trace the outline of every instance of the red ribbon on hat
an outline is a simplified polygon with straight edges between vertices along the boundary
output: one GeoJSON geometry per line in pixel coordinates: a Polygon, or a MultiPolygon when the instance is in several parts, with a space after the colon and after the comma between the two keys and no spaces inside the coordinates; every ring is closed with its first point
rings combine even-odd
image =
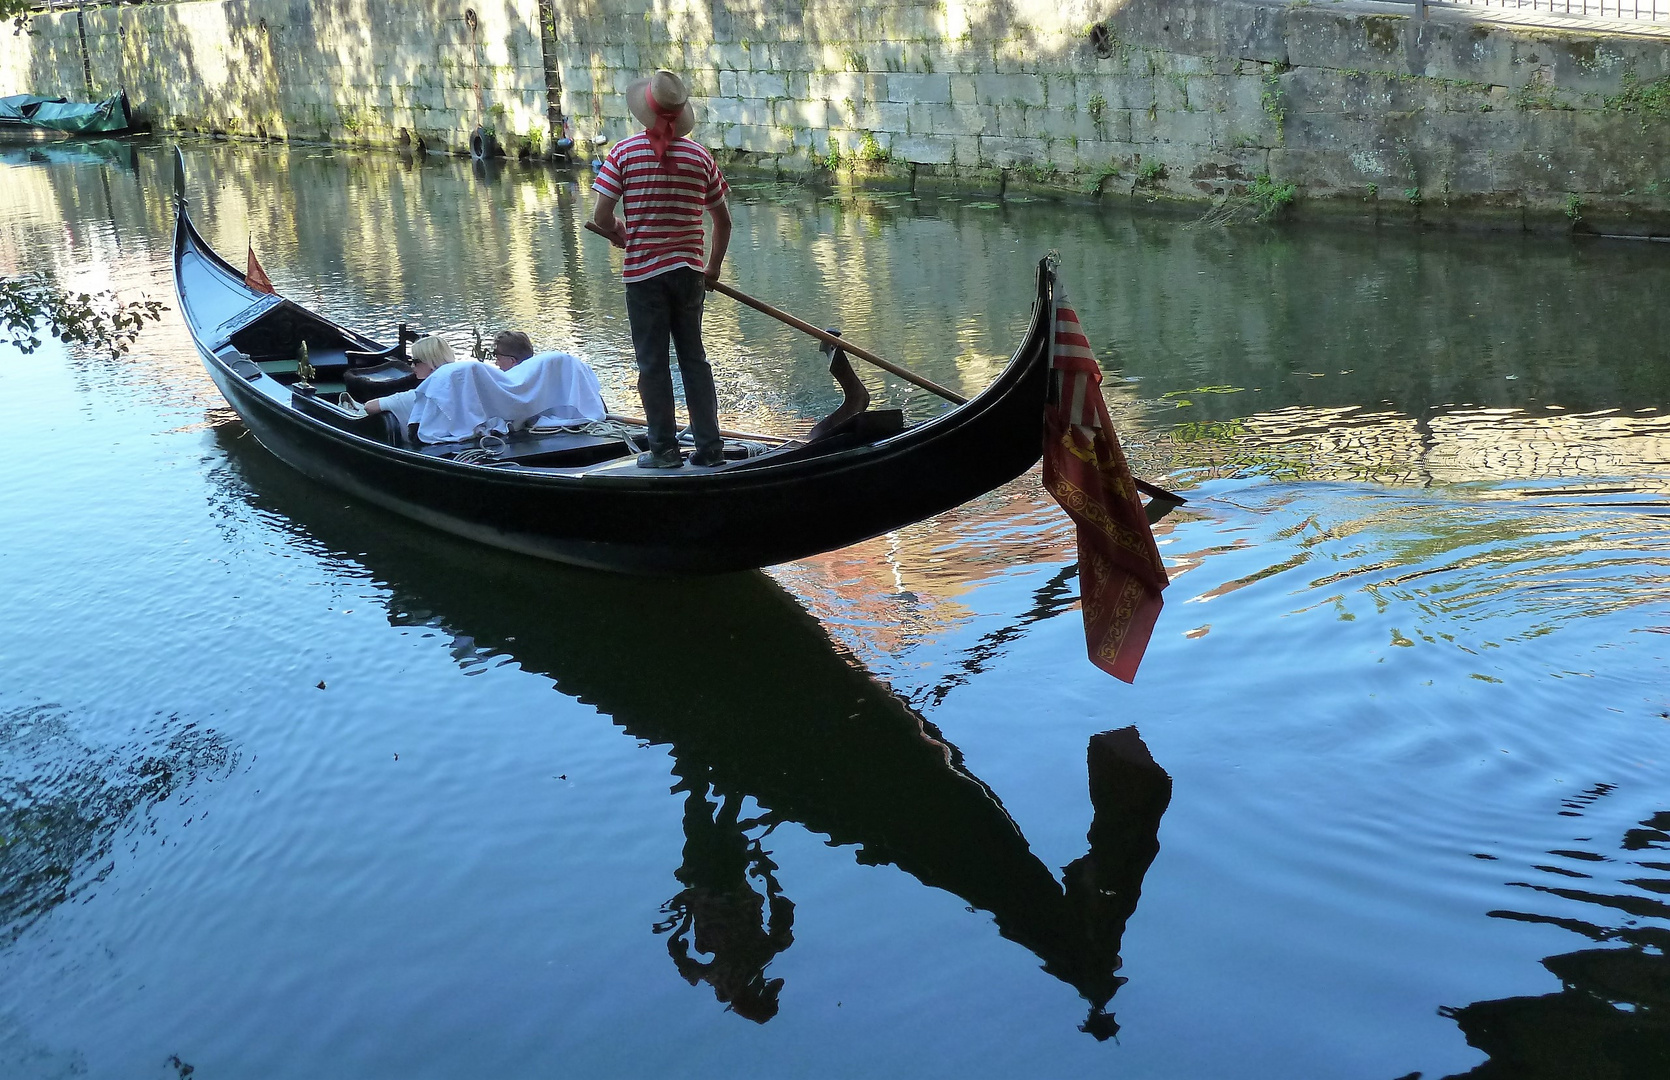
{"type": "Polygon", "coordinates": [[[661,104],[654,95],[652,84],[646,84],[645,91],[646,103],[655,117],[655,121],[647,130],[648,141],[658,160],[665,164],[667,151],[671,143],[676,137],[676,124],[682,113],[685,104],[668,107],[661,104]]]}

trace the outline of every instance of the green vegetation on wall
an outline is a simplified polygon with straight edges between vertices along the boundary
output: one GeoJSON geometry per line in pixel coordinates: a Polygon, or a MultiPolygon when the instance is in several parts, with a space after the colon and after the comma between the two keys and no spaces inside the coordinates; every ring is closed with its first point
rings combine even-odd
{"type": "Polygon", "coordinates": [[[1661,118],[1670,117],[1670,76],[1665,76],[1648,83],[1642,83],[1634,71],[1628,71],[1623,77],[1623,89],[1617,94],[1603,98],[1603,110],[1661,118]]]}

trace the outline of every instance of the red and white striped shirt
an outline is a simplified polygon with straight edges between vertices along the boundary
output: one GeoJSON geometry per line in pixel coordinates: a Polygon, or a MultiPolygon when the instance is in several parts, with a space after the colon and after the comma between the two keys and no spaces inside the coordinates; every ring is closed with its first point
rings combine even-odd
{"type": "Polygon", "coordinates": [[[665,164],[657,160],[646,133],[641,132],[614,145],[592,181],[596,193],[622,201],[627,233],[623,277],[626,282],[641,281],[682,266],[704,271],[704,211],[722,201],[730,189],[712,156],[704,147],[684,136],[668,145],[665,164]]]}

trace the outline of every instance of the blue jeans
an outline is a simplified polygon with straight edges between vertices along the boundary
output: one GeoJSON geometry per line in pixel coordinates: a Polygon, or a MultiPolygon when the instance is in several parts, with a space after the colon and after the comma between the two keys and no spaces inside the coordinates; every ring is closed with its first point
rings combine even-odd
{"type": "Polygon", "coordinates": [[[696,451],[717,454],[724,444],[718,429],[716,391],[712,371],[702,343],[701,326],[706,290],[704,274],[682,266],[642,281],[626,283],[626,302],[639,377],[638,388],[648,424],[650,451],[664,455],[677,450],[677,430],[670,365],[669,341],[676,350],[696,451]]]}

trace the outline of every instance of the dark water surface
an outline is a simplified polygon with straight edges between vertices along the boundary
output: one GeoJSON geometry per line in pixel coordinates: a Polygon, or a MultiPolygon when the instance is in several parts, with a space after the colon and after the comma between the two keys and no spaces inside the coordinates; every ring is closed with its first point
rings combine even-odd
{"type": "MultiPolygon", "coordinates": [[[[1192,497],[1158,532],[1175,581],[1136,686],[1115,683],[1084,661],[1070,529],[1032,475],[942,518],[765,575],[647,582],[576,572],[474,547],[362,507],[290,473],[253,442],[214,391],[173,312],[120,361],[51,344],[28,357],[0,348],[0,1076],[244,1077],[855,1076],[1225,1077],[1664,1076],[1670,1055],[1670,325],[1665,247],[1368,231],[1225,231],[1082,209],[896,196],[853,199],[738,183],[732,280],[968,392],[996,374],[1025,324],[1034,261],[1051,248],[1106,368],[1110,402],[1140,469],[1192,497]]],[[[458,336],[511,324],[593,359],[612,404],[632,404],[624,308],[608,246],[578,229],[586,188],[554,172],[289,148],[187,147],[199,224],[229,257],[251,236],[279,290],[378,334],[404,319],[458,336]]],[[[50,266],[67,282],[171,299],[166,148],[144,141],[0,163],[0,273],[50,266]]],[[[706,318],[726,422],[776,432],[801,429],[837,400],[814,345],[717,297],[706,318]]],[[[937,400],[876,376],[876,396],[927,417],[937,400]]]]}

